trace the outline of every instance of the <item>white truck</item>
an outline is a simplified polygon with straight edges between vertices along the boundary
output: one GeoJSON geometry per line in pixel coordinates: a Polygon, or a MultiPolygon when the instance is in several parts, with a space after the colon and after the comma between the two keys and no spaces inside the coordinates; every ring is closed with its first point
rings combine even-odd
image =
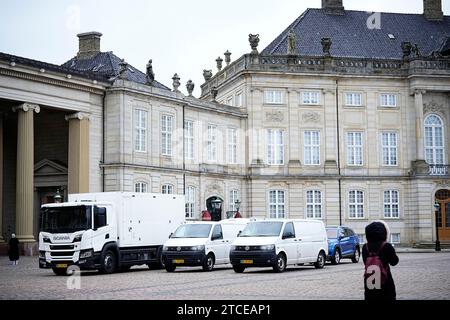
{"type": "Polygon", "coordinates": [[[68,267],[76,265],[82,270],[98,270],[103,273],[112,273],[119,270],[126,271],[134,265],[140,265],[147,264],[151,269],[159,267],[161,263],[162,246],[169,236],[185,219],[185,200],[183,195],[167,195],[161,194],[112,192],[106,193],[69,194],[68,202],[62,203],[45,204],[41,208],[41,230],[39,236],[39,268],[50,268],[58,275],[66,275],[68,267]]]}

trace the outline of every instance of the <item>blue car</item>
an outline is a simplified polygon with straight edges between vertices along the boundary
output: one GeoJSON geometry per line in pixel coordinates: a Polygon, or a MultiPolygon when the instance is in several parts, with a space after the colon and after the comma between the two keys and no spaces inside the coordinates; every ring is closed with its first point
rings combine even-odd
{"type": "Polygon", "coordinates": [[[358,263],[360,258],[360,247],[359,238],[357,234],[351,229],[347,227],[339,226],[341,227],[327,227],[328,245],[328,256],[327,260],[331,261],[332,264],[336,265],[340,263],[341,259],[351,259],[353,263],[358,263]]]}

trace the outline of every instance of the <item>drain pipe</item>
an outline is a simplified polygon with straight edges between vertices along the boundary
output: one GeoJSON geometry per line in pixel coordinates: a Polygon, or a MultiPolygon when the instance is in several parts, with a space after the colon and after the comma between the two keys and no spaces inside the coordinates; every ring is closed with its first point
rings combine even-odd
{"type": "Polygon", "coordinates": [[[105,141],[105,117],[106,113],[105,109],[106,105],[106,89],[103,94],[102,103],[102,192],[105,192],[105,150],[106,146],[105,141]]]}
{"type": "Polygon", "coordinates": [[[185,142],[185,129],[186,131],[185,124],[185,104],[183,104],[182,109],[182,119],[183,123],[182,124],[183,131],[182,135],[183,143],[182,141],[183,147],[183,195],[186,195],[186,167],[185,160],[186,162],[185,147],[186,149],[185,142]]]}
{"type": "Polygon", "coordinates": [[[337,156],[338,178],[338,184],[339,204],[339,225],[342,226],[342,180],[341,175],[340,144],[340,127],[339,122],[340,124],[339,117],[339,86],[338,79],[335,80],[336,88],[335,96],[336,102],[335,100],[336,106],[336,116],[337,138],[337,156]]]}

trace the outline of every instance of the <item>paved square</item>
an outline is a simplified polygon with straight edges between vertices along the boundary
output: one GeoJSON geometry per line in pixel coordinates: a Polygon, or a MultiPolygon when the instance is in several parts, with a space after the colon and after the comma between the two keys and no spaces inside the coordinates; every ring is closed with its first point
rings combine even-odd
{"type": "MultiPolygon", "coordinates": [[[[275,274],[269,269],[250,269],[242,274],[237,274],[229,267],[220,267],[209,273],[202,272],[200,268],[180,268],[174,273],[168,273],[164,270],[151,271],[144,267],[134,267],[130,272],[107,275],[101,275],[96,272],[83,272],[80,281],[81,289],[67,290],[67,281],[72,281],[72,278],[55,276],[52,271],[39,269],[36,257],[21,257],[19,266],[12,266],[6,257],[0,257],[0,299],[207,299],[239,300],[252,299],[257,300],[272,299],[363,299],[363,284],[362,279],[363,263],[354,264],[345,260],[340,266],[333,266],[328,264],[321,271],[309,266],[289,268],[284,274],[275,274]]],[[[398,299],[450,299],[450,251],[441,253],[400,253],[400,264],[392,269],[397,288],[398,299]]]]}

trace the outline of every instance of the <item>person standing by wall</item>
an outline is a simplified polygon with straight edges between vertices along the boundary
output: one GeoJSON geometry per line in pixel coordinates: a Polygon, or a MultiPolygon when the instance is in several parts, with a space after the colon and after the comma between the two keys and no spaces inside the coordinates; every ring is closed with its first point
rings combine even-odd
{"type": "Polygon", "coordinates": [[[18,264],[19,256],[19,240],[17,239],[15,234],[14,233],[11,235],[11,239],[9,241],[9,258],[13,265],[17,265],[18,264]]]}
{"type": "Polygon", "coordinates": [[[363,246],[362,255],[365,266],[364,282],[365,292],[365,300],[396,300],[396,290],[394,281],[391,273],[390,266],[398,265],[399,259],[393,246],[389,243],[387,241],[389,231],[387,224],[383,221],[374,221],[365,228],[367,243],[363,246]]]}

